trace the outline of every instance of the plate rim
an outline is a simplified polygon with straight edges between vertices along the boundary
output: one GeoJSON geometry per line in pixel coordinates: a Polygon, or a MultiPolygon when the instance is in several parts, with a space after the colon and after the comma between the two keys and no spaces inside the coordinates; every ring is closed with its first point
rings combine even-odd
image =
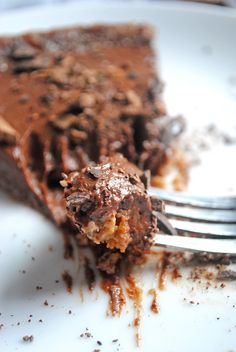
{"type": "MultiPolygon", "coordinates": [[[[61,3],[41,4],[32,5],[22,8],[17,8],[4,10],[0,15],[0,21],[9,18],[16,16],[23,16],[32,14],[38,11],[42,12],[47,11],[60,11],[78,8],[83,10],[93,8],[93,6],[101,6],[107,9],[111,9],[132,7],[141,8],[144,6],[154,10],[188,13],[192,13],[197,15],[202,14],[213,16],[219,16],[217,17],[236,19],[236,8],[225,7],[214,5],[200,3],[177,1],[179,0],[158,1],[156,2],[152,0],[134,0],[127,2],[124,0],[118,0],[111,2],[106,1],[102,0],[89,0],[89,2],[85,0],[81,0],[78,2],[74,0],[65,3],[61,3]]],[[[1,32],[1,26],[0,29],[1,32]]]]}

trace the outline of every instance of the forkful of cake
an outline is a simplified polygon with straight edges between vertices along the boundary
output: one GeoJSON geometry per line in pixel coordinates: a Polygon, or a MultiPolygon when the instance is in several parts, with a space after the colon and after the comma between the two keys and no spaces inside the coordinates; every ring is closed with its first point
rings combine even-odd
{"type": "Polygon", "coordinates": [[[108,254],[112,265],[123,257],[127,258],[130,263],[141,263],[150,247],[168,247],[180,250],[227,254],[236,254],[236,197],[220,197],[214,198],[186,195],[182,193],[168,191],[149,187],[147,174],[118,154],[109,158],[104,158],[101,163],[87,167],[78,172],[74,172],[65,176],[61,183],[64,189],[68,215],[79,231],[79,235],[88,238],[94,245],[101,246],[108,254]]]}

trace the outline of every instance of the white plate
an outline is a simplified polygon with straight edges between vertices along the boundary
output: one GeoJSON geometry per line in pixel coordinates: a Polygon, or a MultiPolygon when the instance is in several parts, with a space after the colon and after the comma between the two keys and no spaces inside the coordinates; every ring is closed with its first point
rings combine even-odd
{"type": "MultiPolygon", "coordinates": [[[[112,343],[113,339],[119,338],[119,351],[134,351],[136,347],[132,324],[134,312],[132,302],[128,302],[120,318],[106,317],[107,296],[97,287],[93,293],[88,292],[79,274],[77,261],[64,261],[62,237],[55,227],[37,213],[0,195],[0,233],[1,237],[0,254],[0,324],[4,324],[0,332],[0,351],[8,352],[29,350],[34,351],[76,351],[91,352],[96,348],[109,352],[117,351],[118,343],[112,343]],[[60,275],[67,268],[75,279],[73,294],[67,294],[60,275]],[[79,338],[87,326],[95,337],[90,339],[79,338]],[[34,341],[30,343],[22,342],[22,336],[34,334],[34,341]],[[82,287],[84,294],[83,303],[79,292],[82,287]],[[96,340],[102,340],[103,346],[96,345],[96,340]],[[36,285],[43,286],[42,290],[36,290],[36,285]],[[50,306],[43,306],[46,298],[50,306]],[[49,252],[48,247],[52,246],[53,250],[49,252]]],[[[0,18],[0,33],[8,34],[35,29],[45,29],[57,26],[101,22],[125,22],[130,21],[151,23],[158,27],[161,36],[157,42],[160,52],[162,77],[166,83],[165,97],[170,113],[186,115],[190,126],[195,128],[213,121],[222,129],[235,128],[236,108],[236,48],[235,44],[236,22],[236,12],[216,7],[163,3],[119,2],[113,3],[84,2],[53,7],[33,8],[28,10],[5,13],[0,18]]],[[[139,270],[138,276],[144,291],[143,313],[140,331],[142,338],[140,352],[175,352],[202,351],[227,352],[236,350],[236,312],[235,283],[227,283],[225,288],[204,288],[204,283],[200,284],[194,283],[185,277],[189,274],[183,270],[184,277],[175,284],[168,282],[166,290],[159,293],[160,312],[157,316],[149,310],[151,299],[147,292],[150,288],[157,286],[153,263],[139,270]],[[199,302],[199,305],[189,303],[190,301],[199,302]]],[[[235,165],[230,164],[230,155],[235,157],[235,146],[227,147],[218,142],[214,152],[202,153],[203,165],[193,169],[191,176],[190,189],[196,192],[200,189],[204,192],[229,191],[229,187],[235,187],[235,165]],[[234,174],[222,183],[222,162],[231,169],[223,175],[234,174]],[[209,183],[202,183],[202,176],[208,176],[209,183]],[[212,177],[215,166],[219,171],[212,177]]]]}

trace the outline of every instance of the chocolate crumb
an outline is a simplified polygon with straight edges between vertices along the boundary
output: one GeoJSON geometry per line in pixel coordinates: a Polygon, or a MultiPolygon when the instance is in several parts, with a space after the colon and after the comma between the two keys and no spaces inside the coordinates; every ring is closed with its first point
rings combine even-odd
{"type": "Polygon", "coordinates": [[[68,314],[72,314],[72,311],[70,310],[69,309],[68,314]]]}
{"type": "Polygon", "coordinates": [[[39,319],[39,322],[42,323],[43,322],[42,319],[39,319]]]}
{"type": "Polygon", "coordinates": [[[114,343],[118,342],[118,339],[114,339],[113,338],[112,343],[114,343]]]}
{"type": "Polygon", "coordinates": [[[45,307],[46,306],[48,306],[48,301],[46,299],[44,302],[45,307]]]}
{"type": "Polygon", "coordinates": [[[80,334],[81,339],[83,337],[89,338],[93,338],[93,336],[89,331],[87,327],[86,330],[84,333],[80,334]]]}
{"type": "Polygon", "coordinates": [[[31,321],[31,319],[28,319],[29,324],[31,321]]]}
{"type": "Polygon", "coordinates": [[[97,349],[93,350],[93,352],[101,352],[101,350],[100,349],[97,349]]]}
{"type": "Polygon", "coordinates": [[[19,327],[20,323],[20,322],[18,322],[17,324],[19,327]]]}
{"type": "Polygon", "coordinates": [[[88,338],[90,338],[94,336],[89,332],[85,332],[86,333],[84,335],[88,338]]]}
{"type": "Polygon", "coordinates": [[[42,286],[37,285],[36,288],[36,290],[42,290],[42,286]]]}
{"type": "Polygon", "coordinates": [[[25,335],[27,336],[23,336],[22,340],[25,342],[32,342],[34,339],[33,335],[25,335]]]}
{"type": "Polygon", "coordinates": [[[98,340],[97,343],[100,347],[102,344],[102,342],[98,340]]]}

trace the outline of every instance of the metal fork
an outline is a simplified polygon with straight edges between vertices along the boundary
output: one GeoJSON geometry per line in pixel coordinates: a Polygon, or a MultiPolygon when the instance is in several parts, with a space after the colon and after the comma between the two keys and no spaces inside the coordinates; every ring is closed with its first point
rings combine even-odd
{"type": "Polygon", "coordinates": [[[213,253],[230,254],[236,254],[236,196],[222,197],[215,197],[193,196],[184,193],[176,192],[150,187],[149,194],[154,198],[159,198],[165,202],[165,215],[157,212],[160,230],[166,234],[157,234],[154,245],[158,246],[169,247],[181,250],[197,251],[213,253]]]}

